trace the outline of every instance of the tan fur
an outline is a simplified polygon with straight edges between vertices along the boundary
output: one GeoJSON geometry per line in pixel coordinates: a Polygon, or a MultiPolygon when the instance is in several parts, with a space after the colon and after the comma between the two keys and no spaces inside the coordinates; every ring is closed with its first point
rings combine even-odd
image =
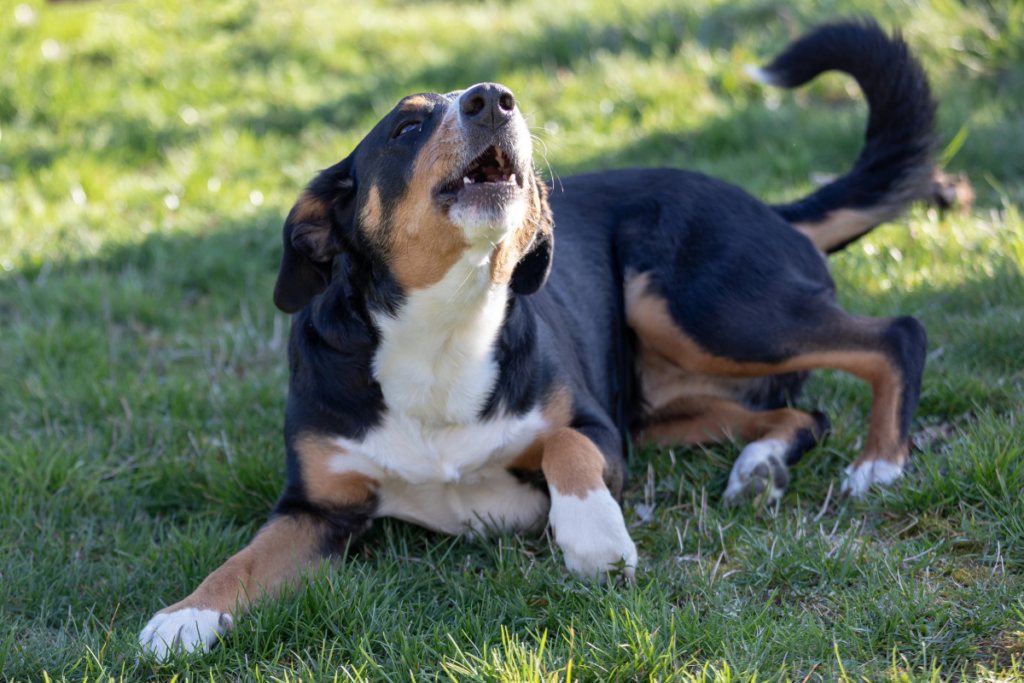
{"type": "MultiPolygon", "coordinates": [[[[385,248],[391,256],[391,269],[399,283],[406,291],[428,287],[440,281],[468,247],[463,231],[450,222],[446,212],[434,203],[433,192],[437,186],[450,176],[453,169],[466,163],[457,119],[450,117],[444,120],[424,146],[414,162],[411,182],[400,204],[378,224],[386,225],[390,234],[385,241],[385,248]]],[[[508,283],[516,265],[532,242],[539,226],[548,226],[543,214],[547,211],[546,198],[547,190],[531,172],[524,180],[531,196],[523,224],[496,246],[492,255],[491,278],[494,284],[508,283]]]]}
{"type": "Polygon", "coordinates": [[[550,392],[542,410],[548,429],[539,436],[519,455],[508,466],[508,470],[536,471],[541,469],[545,443],[550,435],[555,431],[569,426],[572,416],[572,396],[570,390],[563,385],[550,392]]]}
{"type": "Polygon", "coordinates": [[[572,393],[567,386],[558,386],[549,392],[548,398],[543,407],[543,414],[551,432],[567,426],[571,423],[573,402],[572,393]]]}
{"type": "MultiPolygon", "coordinates": [[[[442,183],[451,179],[452,173],[468,163],[456,105],[449,105],[444,118],[424,144],[413,162],[410,182],[399,204],[385,213],[378,188],[372,185],[367,191],[359,214],[361,230],[387,254],[389,267],[399,285],[406,291],[425,289],[439,282],[459,260],[469,246],[462,230],[450,221],[447,210],[435,201],[434,192],[442,183]]],[[[494,284],[508,283],[516,264],[530,246],[539,225],[547,226],[546,189],[531,172],[522,180],[531,197],[524,222],[494,248],[491,263],[491,278],[494,284]]],[[[421,94],[402,100],[399,110],[408,110],[435,105],[433,101],[421,94]]],[[[313,215],[318,207],[313,199],[304,193],[297,207],[298,215],[313,215]]]]}
{"type": "Polygon", "coordinates": [[[390,233],[387,248],[392,255],[391,270],[399,284],[406,290],[425,288],[437,283],[459,259],[468,245],[461,230],[450,222],[446,214],[433,200],[433,191],[448,175],[455,166],[464,163],[456,120],[449,118],[440,125],[421,150],[414,163],[412,179],[403,200],[388,218],[390,233]]]}
{"type": "MultiPolygon", "coordinates": [[[[903,463],[906,448],[900,445],[898,413],[902,378],[899,369],[892,365],[882,351],[873,349],[813,351],[796,355],[779,363],[740,362],[712,355],[703,349],[674,322],[664,299],[648,291],[649,274],[645,273],[628,278],[625,288],[627,322],[637,334],[641,347],[666,358],[686,372],[706,376],[731,378],[764,376],[822,368],[840,369],[868,382],[872,386],[873,398],[869,431],[864,450],[859,460],[883,458],[896,463],[903,463]]],[[[881,331],[888,323],[887,319],[849,317],[859,329],[881,331]]]]}
{"type": "Polygon", "coordinates": [[[737,436],[748,442],[763,439],[780,439],[791,443],[798,430],[814,428],[815,421],[809,414],[788,408],[758,412],[747,410],[735,402],[713,397],[695,396],[677,400],[667,405],[659,412],[651,416],[649,427],[644,430],[643,438],[664,445],[675,443],[699,444],[730,439],[737,436]]]}
{"type": "Polygon", "coordinates": [[[300,195],[294,207],[292,218],[294,223],[318,223],[323,222],[330,205],[326,202],[311,195],[308,191],[304,190],[300,195]]]}
{"type": "Polygon", "coordinates": [[[367,191],[367,196],[363,205],[360,210],[360,217],[359,221],[361,229],[370,234],[379,232],[383,227],[383,209],[378,186],[376,184],[372,184],[367,191]]]}
{"type": "Polygon", "coordinates": [[[423,95],[413,95],[403,100],[399,107],[399,111],[405,111],[412,110],[428,106],[433,103],[431,100],[423,95]]]}
{"type": "Polygon", "coordinates": [[[491,281],[495,284],[503,284],[509,282],[516,266],[535,238],[539,237],[538,230],[550,230],[550,226],[543,216],[547,202],[547,189],[532,172],[524,181],[530,192],[530,198],[526,217],[521,226],[495,247],[491,261],[491,281]]]}
{"type": "Polygon", "coordinates": [[[740,400],[749,381],[747,378],[724,378],[685,370],[666,357],[652,349],[649,345],[640,344],[638,350],[642,396],[650,409],[655,412],[679,399],[698,396],[712,397],[733,400],[740,400]]]}
{"type": "Polygon", "coordinates": [[[265,595],[275,596],[294,578],[316,566],[320,557],[320,537],[313,525],[299,518],[279,517],[268,522],[248,546],[232,557],[205,579],[195,591],[183,600],[160,611],[160,615],[187,608],[208,609],[237,615],[265,595]]]}
{"type": "Polygon", "coordinates": [[[331,469],[331,462],[338,456],[345,456],[345,450],[334,444],[330,440],[314,435],[303,435],[296,440],[295,448],[299,461],[306,494],[311,502],[343,506],[360,504],[368,500],[372,492],[379,487],[379,481],[356,471],[338,472],[331,469]]]}
{"type": "Polygon", "coordinates": [[[391,265],[391,269],[398,283],[407,291],[426,288],[441,281],[468,246],[461,232],[453,226],[438,223],[406,235],[404,242],[396,248],[391,265]]]}
{"type": "Polygon", "coordinates": [[[536,439],[521,453],[511,462],[507,469],[510,471],[516,471],[535,472],[541,469],[546,436],[541,436],[536,439]]]}
{"type": "Polygon", "coordinates": [[[828,213],[824,220],[816,223],[794,223],[793,227],[808,237],[819,251],[826,252],[863,234],[892,217],[892,211],[872,210],[839,209],[828,213]]]}
{"type": "Polygon", "coordinates": [[[604,476],[605,458],[591,440],[576,430],[569,428],[563,428],[554,432],[545,443],[542,464],[542,469],[549,486],[553,487],[559,495],[576,497],[585,500],[589,492],[605,488],[604,476]]]}

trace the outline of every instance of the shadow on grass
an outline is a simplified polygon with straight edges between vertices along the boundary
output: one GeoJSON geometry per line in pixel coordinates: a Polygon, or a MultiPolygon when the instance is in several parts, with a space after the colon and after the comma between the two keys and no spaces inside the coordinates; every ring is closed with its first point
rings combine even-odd
{"type": "MultiPolygon", "coordinates": [[[[254,301],[268,308],[281,253],[279,216],[272,210],[248,220],[222,223],[215,231],[200,235],[183,233],[150,235],[138,243],[106,246],[98,256],[51,267],[50,263],[0,274],[0,309],[8,325],[101,323],[112,318],[129,318],[143,326],[172,330],[176,325],[199,331],[212,318],[238,316],[240,300],[254,301]],[[87,282],[102,282],[101,295],[87,282]]],[[[932,349],[943,345],[947,359],[984,372],[1009,373],[1024,366],[1024,340],[1019,333],[1021,309],[1012,302],[1024,301],[1024,277],[1009,265],[988,276],[972,276],[955,283],[923,287],[913,292],[886,292],[884,307],[920,317],[930,329],[932,349]]],[[[869,294],[843,291],[846,301],[855,309],[874,309],[869,294]]]]}

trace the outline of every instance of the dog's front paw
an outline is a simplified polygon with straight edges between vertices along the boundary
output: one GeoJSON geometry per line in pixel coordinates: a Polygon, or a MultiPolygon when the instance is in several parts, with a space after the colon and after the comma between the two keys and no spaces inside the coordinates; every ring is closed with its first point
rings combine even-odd
{"type": "Polygon", "coordinates": [[[789,483],[789,475],[784,460],[788,444],[779,438],[749,443],[743,450],[733,466],[724,498],[727,505],[736,506],[749,497],[770,505],[783,497],[789,483]]]}
{"type": "Polygon", "coordinates": [[[584,499],[573,495],[561,495],[552,490],[552,501],[549,519],[555,534],[556,541],[563,552],[567,568],[582,579],[605,581],[609,572],[620,568],[628,580],[633,581],[638,558],[636,547],[627,530],[621,509],[608,490],[603,488],[587,492],[584,499]]]}
{"type": "Polygon", "coordinates": [[[233,621],[229,614],[213,610],[193,608],[185,608],[167,613],[160,613],[154,616],[142,631],[139,637],[140,647],[159,661],[165,660],[171,651],[192,652],[198,650],[206,652],[215,644],[231,629],[233,621]]]}

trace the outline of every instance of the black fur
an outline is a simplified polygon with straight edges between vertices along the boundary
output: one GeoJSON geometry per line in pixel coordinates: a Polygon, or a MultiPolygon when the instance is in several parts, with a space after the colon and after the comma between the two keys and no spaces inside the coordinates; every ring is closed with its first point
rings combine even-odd
{"type": "Polygon", "coordinates": [[[830,430],[831,426],[829,419],[825,413],[815,410],[811,415],[816,420],[813,429],[802,429],[797,432],[784,457],[784,461],[787,467],[791,467],[799,462],[803,454],[821,443],[830,430]]]}
{"type": "Polygon", "coordinates": [[[904,439],[908,438],[911,421],[918,406],[927,348],[927,335],[924,326],[913,317],[905,316],[894,320],[885,334],[887,350],[901,371],[901,378],[904,388],[903,401],[899,408],[900,412],[900,436],[904,439]]]}
{"type": "Polygon", "coordinates": [[[334,281],[325,296],[318,297],[313,305],[302,310],[293,321],[289,352],[291,374],[288,413],[299,412],[309,416],[302,421],[309,428],[322,428],[330,426],[330,432],[352,438],[361,438],[378,420],[385,406],[380,387],[372,378],[371,365],[378,342],[377,331],[368,319],[366,299],[352,295],[348,276],[334,281]]]}
{"type": "Polygon", "coordinates": [[[525,414],[536,405],[543,389],[550,384],[550,368],[544,366],[538,341],[538,322],[532,301],[518,296],[510,298],[506,307],[506,317],[494,350],[499,369],[498,382],[480,413],[481,420],[492,417],[502,411],[518,415],[525,414]]]}
{"type": "Polygon", "coordinates": [[[313,504],[301,496],[285,495],[277,503],[271,518],[279,516],[304,517],[317,526],[321,544],[320,553],[325,557],[342,557],[349,548],[352,540],[364,532],[372,524],[372,517],[377,505],[376,497],[362,504],[337,508],[331,508],[313,504]]]}
{"type": "Polygon", "coordinates": [[[753,380],[747,386],[741,402],[748,409],[758,411],[779,409],[792,404],[800,393],[804,384],[810,376],[810,372],[795,372],[777,375],[770,375],[753,380]]]}
{"type": "MultiPolygon", "coordinates": [[[[814,349],[842,349],[850,331],[834,301],[835,286],[822,255],[789,222],[819,219],[835,208],[893,208],[906,202],[928,162],[932,146],[930,130],[934,110],[922,72],[899,39],[888,39],[874,23],[827,26],[796,43],[766,70],[786,86],[795,86],[829,68],[852,72],[864,89],[872,109],[865,148],[852,173],[798,203],[772,208],[730,184],[696,173],[667,169],[629,169],[569,177],[547,192],[558,235],[543,229],[514,270],[503,325],[492,352],[500,370],[496,386],[480,410],[479,419],[526,414],[561,389],[571,396],[571,426],[589,437],[605,455],[608,487],[617,498],[625,482],[625,441],[629,428],[641,422],[645,408],[636,377],[636,339],[624,320],[623,282],[628,273],[647,273],[653,293],[665,299],[674,323],[708,353],[740,363],[777,363],[814,349]]],[[[398,109],[383,119],[344,163],[323,173],[307,191],[330,202],[331,246],[341,252],[329,277],[314,263],[316,280],[302,273],[284,301],[287,306],[321,288],[294,318],[289,353],[292,372],[286,422],[289,484],[280,510],[299,509],[304,497],[293,441],[300,432],[335,434],[358,440],[379,423],[388,407],[371,369],[379,338],[370,313],[398,314],[407,298],[390,273],[380,245],[352,227],[353,213],[370,183],[379,189],[385,212],[406,193],[417,141],[395,141],[391,131],[406,120],[398,109]]],[[[910,318],[896,320],[878,345],[901,373],[907,389],[900,419],[904,437],[917,404],[923,361],[924,331],[910,318]]],[[[808,375],[805,371],[750,379],[735,400],[754,410],[776,409],[794,401],[808,375]]],[[[787,456],[790,465],[828,431],[827,417],[818,416],[816,428],[798,436],[787,456]]],[[[519,469],[513,472],[526,486],[543,487],[543,473],[519,469]]],[[[472,133],[481,145],[503,130],[477,126],[472,133]]],[[[306,267],[287,251],[281,271],[306,267]]],[[[438,122],[428,118],[421,123],[426,136],[438,122]]]]}
{"type": "Polygon", "coordinates": [[[281,266],[274,292],[274,303],[285,312],[294,313],[306,306],[314,296],[322,293],[331,280],[334,259],[352,233],[355,210],[355,186],[352,177],[352,156],[320,173],[306,190],[310,197],[329,206],[328,211],[311,222],[299,222],[299,207],[292,208],[283,230],[284,247],[281,266]]]}
{"type": "MultiPolygon", "coordinates": [[[[898,33],[891,38],[873,21],[838,23],[821,27],[793,43],[764,70],[778,86],[793,88],[804,84],[825,71],[838,70],[854,76],[870,107],[864,147],[851,172],[795,203],[773,206],[774,210],[789,223],[804,223],[824,220],[829,212],[840,208],[876,210],[887,220],[895,215],[909,202],[929,195],[933,174],[932,155],[936,142],[932,131],[936,109],[924,72],[898,33]]],[[[846,247],[848,242],[830,247],[830,253],[846,247]]]]}
{"type": "Polygon", "coordinates": [[[535,243],[515,267],[510,284],[510,287],[514,293],[523,296],[534,294],[546,282],[551,269],[554,244],[553,234],[549,232],[542,232],[538,237],[535,243]]]}

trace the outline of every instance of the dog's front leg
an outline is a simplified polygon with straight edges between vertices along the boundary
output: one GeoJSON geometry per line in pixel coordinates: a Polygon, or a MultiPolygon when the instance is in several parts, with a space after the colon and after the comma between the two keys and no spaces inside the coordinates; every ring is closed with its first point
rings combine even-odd
{"type": "MultiPolygon", "coordinates": [[[[369,525],[368,505],[356,505],[327,509],[308,504],[291,506],[283,499],[276,513],[249,544],[206,578],[194,592],[185,599],[158,612],[148,623],[140,634],[140,647],[159,660],[165,660],[171,651],[207,651],[232,628],[235,619],[239,617],[255,602],[265,596],[275,596],[309,570],[317,568],[322,558],[344,554],[348,542],[369,525]]],[[[374,494],[368,490],[365,496],[369,502],[374,494]]]]}
{"type": "Polygon", "coordinates": [[[605,479],[606,459],[592,440],[576,429],[564,428],[556,431],[545,442],[541,466],[551,495],[549,519],[558,545],[563,551],[567,568],[582,578],[603,581],[609,572],[621,565],[627,578],[632,580],[637,563],[637,550],[627,530],[621,508],[609,489],[605,479]]]}

